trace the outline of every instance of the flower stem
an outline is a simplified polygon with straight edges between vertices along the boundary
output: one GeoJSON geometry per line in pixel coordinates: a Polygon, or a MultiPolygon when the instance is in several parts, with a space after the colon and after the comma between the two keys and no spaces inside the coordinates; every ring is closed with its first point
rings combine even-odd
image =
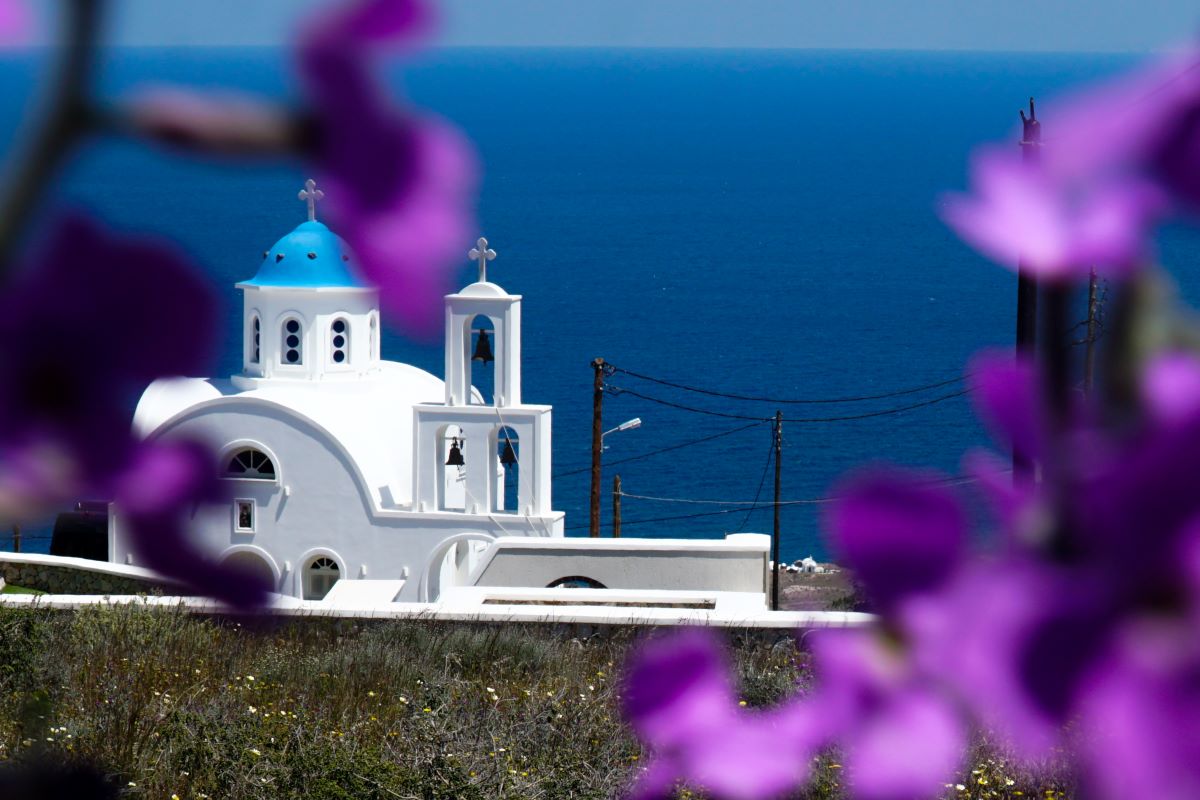
{"type": "Polygon", "coordinates": [[[54,84],[49,92],[42,120],[32,130],[26,144],[12,160],[12,174],[0,202],[0,278],[10,272],[23,233],[52,178],[66,157],[91,128],[89,97],[97,43],[106,0],[63,0],[66,12],[54,84]]]}

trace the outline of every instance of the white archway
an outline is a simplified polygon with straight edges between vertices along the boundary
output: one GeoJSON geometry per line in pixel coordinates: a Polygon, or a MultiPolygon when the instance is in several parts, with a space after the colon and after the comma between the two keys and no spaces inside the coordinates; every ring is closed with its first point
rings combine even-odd
{"type": "Polygon", "coordinates": [[[264,549],[254,545],[242,544],[232,546],[223,551],[220,557],[221,563],[244,571],[269,583],[270,590],[274,592],[279,591],[282,574],[273,557],[264,549]]]}
{"type": "Polygon", "coordinates": [[[441,592],[441,571],[443,563],[452,548],[461,543],[467,543],[473,541],[481,541],[489,544],[495,541],[496,537],[490,534],[474,532],[456,534],[449,537],[440,542],[433,550],[419,573],[418,602],[432,602],[441,592]]]}

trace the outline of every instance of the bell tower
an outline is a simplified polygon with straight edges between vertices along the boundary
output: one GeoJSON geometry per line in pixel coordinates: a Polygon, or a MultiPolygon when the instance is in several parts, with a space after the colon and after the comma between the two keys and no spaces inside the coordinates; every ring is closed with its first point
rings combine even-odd
{"type": "Polygon", "coordinates": [[[509,294],[498,285],[487,280],[487,263],[496,258],[496,252],[488,247],[487,239],[481,237],[468,255],[478,263],[479,279],[455,294],[446,296],[445,402],[448,407],[471,404],[472,364],[475,356],[491,355],[494,360],[494,390],[493,405],[500,407],[521,405],[520,344],[520,318],[521,296],[509,294]],[[488,331],[479,330],[474,350],[472,346],[473,322],[479,315],[491,321],[494,340],[489,348],[488,331]]]}
{"type": "Polygon", "coordinates": [[[501,527],[511,535],[562,536],[559,513],[553,510],[551,498],[551,406],[523,403],[521,396],[521,298],[487,280],[487,265],[497,255],[481,237],[467,255],[478,264],[478,280],[445,298],[445,401],[415,406],[414,509],[419,512],[454,513],[491,523],[505,514],[501,527]],[[487,363],[489,355],[493,362],[494,396],[488,404],[472,386],[472,361],[487,363]],[[490,323],[490,330],[479,322],[482,317],[490,323]]]}

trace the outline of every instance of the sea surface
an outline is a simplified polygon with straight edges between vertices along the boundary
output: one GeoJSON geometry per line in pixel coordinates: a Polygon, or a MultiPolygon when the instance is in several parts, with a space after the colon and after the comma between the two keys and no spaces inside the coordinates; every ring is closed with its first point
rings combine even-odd
{"type": "MultiPolygon", "coordinates": [[[[938,195],[964,186],[970,151],[980,141],[1017,140],[1017,112],[1032,94],[1042,99],[1132,65],[1119,56],[784,51],[467,49],[431,52],[391,72],[391,79],[414,103],[451,119],[475,142],[485,166],[478,209],[479,230],[499,253],[488,277],[523,297],[524,398],[554,405],[554,506],[566,512],[569,535],[587,535],[593,358],[669,382],[753,397],[815,399],[882,394],[957,378],[973,353],[1013,341],[1015,277],[965,248],[937,219],[938,195]]],[[[226,325],[213,370],[218,376],[240,370],[240,299],[232,284],[255,273],[262,251],[304,218],[296,193],[307,176],[299,164],[212,163],[108,140],[78,153],[57,191],[63,202],[88,207],[117,227],[154,232],[183,244],[226,299],[226,325]]],[[[749,424],[743,420],[675,408],[627,393],[604,398],[604,427],[640,416],[642,428],[608,436],[603,486],[604,534],[611,532],[611,480],[619,472],[626,494],[694,502],[623,498],[624,536],[715,538],[734,530],[771,532],[772,509],[745,504],[772,498],[771,428],[765,423],[700,444],[672,447],[749,424]]],[[[661,401],[728,415],[763,418],[783,409],[782,498],[820,501],[840,475],[864,461],[883,460],[957,475],[962,452],[988,443],[965,397],[858,420],[815,421],[895,409],[955,392],[959,385],[867,402],[814,404],[739,401],[692,393],[617,372],[609,383],[661,401]]],[[[108,52],[101,84],[106,94],[162,82],[238,88],[286,98],[296,90],[285,50],[130,49],[108,52]]],[[[0,56],[0,140],[11,141],[22,116],[33,106],[44,56],[0,56]]],[[[786,505],[781,516],[783,558],[827,555],[821,532],[821,501],[786,505]]],[[[1190,230],[1171,230],[1160,247],[1189,300],[1200,300],[1200,238],[1190,230]]],[[[384,355],[442,373],[441,343],[415,342],[391,331],[384,336],[384,355]]],[[[463,241],[462,283],[474,275],[463,241]]],[[[46,539],[32,538],[25,549],[46,550],[46,539]]]]}

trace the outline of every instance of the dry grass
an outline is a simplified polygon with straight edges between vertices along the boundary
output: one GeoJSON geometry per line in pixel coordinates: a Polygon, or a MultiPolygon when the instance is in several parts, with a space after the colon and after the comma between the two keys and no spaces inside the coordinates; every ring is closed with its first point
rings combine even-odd
{"type": "MultiPolygon", "coordinates": [[[[635,634],[625,631],[580,640],[550,627],[393,622],[361,624],[323,620],[248,624],[131,607],[70,612],[0,609],[0,761],[92,765],[107,775],[125,798],[181,798],[599,798],[618,796],[646,756],[620,721],[616,706],[616,675],[635,634]]],[[[789,639],[773,642],[752,636],[733,643],[743,697],[750,706],[775,704],[804,681],[803,659],[789,639]]],[[[841,766],[824,758],[808,797],[841,797],[841,766]]],[[[948,789],[948,797],[984,797],[986,788],[1004,788],[999,797],[1021,797],[998,771],[966,792],[948,789]]],[[[1046,787],[1028,785],[1028,797],[1046,787]]]]}

